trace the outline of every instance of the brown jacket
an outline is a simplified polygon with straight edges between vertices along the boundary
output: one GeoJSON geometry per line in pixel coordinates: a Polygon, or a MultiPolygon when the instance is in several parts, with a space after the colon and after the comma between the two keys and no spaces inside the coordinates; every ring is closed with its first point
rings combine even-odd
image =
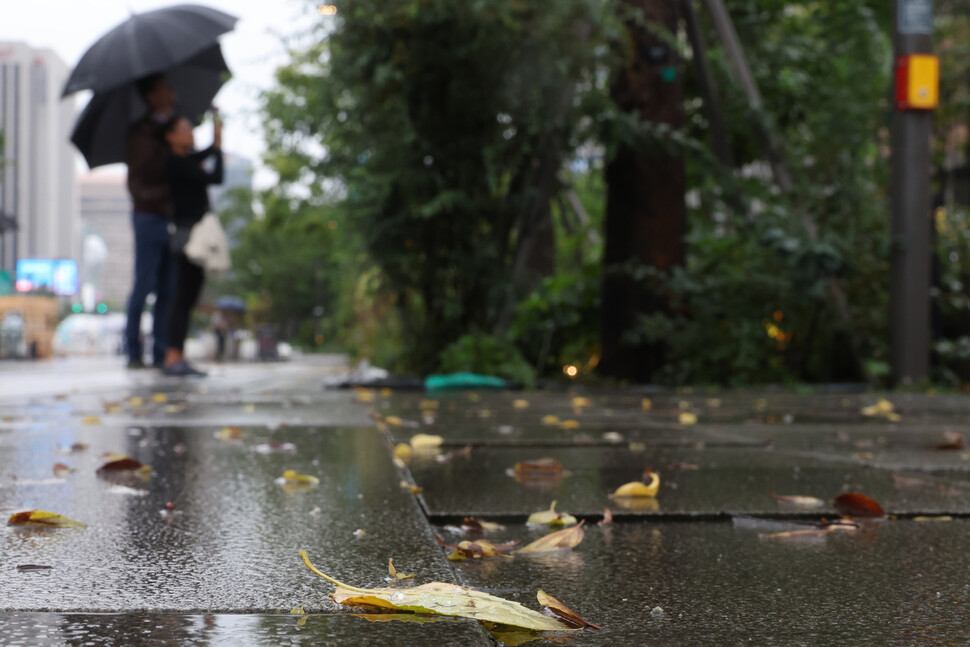
{"type": "Polygon", "coordinates": [[[134,209],[155,214],[167,218],[172,218],[172,208],[166,172],[166,161],[169,151],[160,133],[161,126],[150,114],[130,126],[127,137],[126,161],[128,166],[128,188],[133,200],[134,209]]]}

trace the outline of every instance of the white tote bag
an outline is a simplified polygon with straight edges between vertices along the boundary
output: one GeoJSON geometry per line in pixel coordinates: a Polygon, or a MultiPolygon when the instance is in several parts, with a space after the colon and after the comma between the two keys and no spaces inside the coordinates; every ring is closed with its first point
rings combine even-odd
{"type": "Polygon", "coordinates": [[[227,237],[216,214],[210,212],[205,214],[201,220],[192,227],[188,241],[185,246],[184,252],[188,259],[208,272],[224,272],[231,268],[231,263],[227,237]]]}

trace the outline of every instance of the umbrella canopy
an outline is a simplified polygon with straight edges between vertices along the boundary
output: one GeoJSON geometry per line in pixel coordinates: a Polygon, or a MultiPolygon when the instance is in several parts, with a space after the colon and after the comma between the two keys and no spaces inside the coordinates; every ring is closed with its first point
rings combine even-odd
{"type": "MultiPolygon", "coordinates": [[[[78,118],[70,139],[83,155],[91,168],[103,165],[125,161],[126,151],[127,125],[141,118],[147,109],[133,83],[127,83],[110,90],[96,93],[78,118]]],[[[179,102],[175,110],[198,123],[200,116],[207,110],[218,91],[229,76],[229,71],[218,44],[210,44],[208,48],[181,64],[166,71],[166,77],[176,92],[179,102]]]]}
{"type": "Polygon", "coordinates": [[[216,300],[214,304],[217,309],[240,312],[246,312],[246,307],[245,303],[242,298],[234,296],[222,296],[216,300]]]}
{"type": "Polygon", "coordinates": [[[238,18],[208,7],[188,4],[169,7],[134,15],[104,35],[89,48],[81,58],[66,83],[63,92],[63,97],[82,90],[103,92],[152,74],[167,71],[192,58],[215,43],[220,35],[232,30],[238,18]]]}

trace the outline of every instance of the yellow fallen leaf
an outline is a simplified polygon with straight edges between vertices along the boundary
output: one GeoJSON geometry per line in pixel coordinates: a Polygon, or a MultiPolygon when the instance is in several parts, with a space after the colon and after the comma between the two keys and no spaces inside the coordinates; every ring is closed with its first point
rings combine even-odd
{"type": "Polygon", "coordinates": [[[481,396],[477,393],[472,392],[468,394],[468,400],[473,403],[477,403],[481,401],[481,396]]]}
{"type": "Polygon", "coordinates": [[[564,420],[559,424],[560,428],[565,430],[576,429],[580,427],[580,423],[575,420],[564,420]]]}
{"type": "Polygon", "coordinates": [[[641,409],[644,411],[650,411],[652,408],[652,401],[648,398],[643,398],[641,401],[641,409]]]}
{"type": "Polygon", "coordinates": [[[120,402],[113,402],[105,401],[101,404],[103,404],[104,413],[109,414],[120,413],[122,410],[120,402]]]}
{"type": "Polygon", "coordinates": [[[942,515],[940,516],[919,516],[913,517],[913,521],[918,522],[948,522],[953,520],[953,517],[948,515],[942,515]]]}
{"type": "Polygon", "coordinates": [[[385,588],[367,589],[355,587],[342,583],[316,569],[309,560],[306,550],[298,552],[308,569],[337,586],[331,597],[339,604],[366,605],[424,613],[463,617],[541,631],[564,631],[570,629],[564,623],[527,608],[518,603],[453,584],[434,582],[411,588],[385,588]]]}
{"type": "Polygon", "coordinates": [[[151,396],[151,401],[155,403],[164,403],[168,401],[168,396],[164,393],[156,393],[151,396]]]}
{"type": "Polygon", "coordinates": [[[255,405],[251,403],[248,403],[243,406],[243,411],[246,413],[251,413],[255,411],[255,405]]]}
{"type": "Polygon", "coordinates": [[[574,409],[587,407],[591,406],[591,402],[589,398],[583,397],[574,397],[571,402],[574,409]]]}
{"type": "Polygon", "coordinates": [[[544,425],[556,425],[560,423],[559,417],[554,415],[549,414],[541,417],[541,423],[544,425]]]}
{"type": "Polygon", "coordinates": [[[420,405],[420,408],[424,411],[430,411],[437,410],[440,405],[439,401],[435,400],[423,400],[420,405]]]}
{"type": "Polygon", "coordinates": [[[285,481],[296,483],[305,484],[316,485],[320,482],[318,478],[314,476],[297,474],[294,470],[285,470],[283,473],[281,478],[285,481]]]}
{"type": "Polygon", "coordinates": [[[393,579],[399,580],[416,578],[416,574],[406,575],[397,572],[397,571],[393,564],[393,559],[389,557],[388,562],[388,568],[389,576],[393,579]]]}
{"type": "Polygon", "coordinates": [[[415,495],[419,494],[423,492],[423,488],[412,484],[405,480],[400,481],[400,486],[404,489],[408,489],[411,493],[415,495]]]}
{"type": "Polygon", "coordinates": [[[101,418],[97,416],[92,415],[84,417],[81,421],[81,424],[86,425],[97,425],[102,423],[101,418]]]}
{"type": "Polygon", "coordinates": [[[15,513],[8,520],[8,526],[32,526],[55,527],[85,527],[86,524],[78,522],[56,513],[39,510],[30,510],[23,512],[15,513]]]}
{"type": "Polygon", "coordinates": [[[528,408],[530,405],[529,401],[522,399],[515,399],[512,404],[514,409],[518,409],[520,410],[528,408]]]}
{"type": "Polygon", "coordinates": [[[442,436],[419,433],[411,438],[410,443],[412,449],[417,450],[435,449],[441,446],[444,440],[442,436]]]}
{"type": "Polygon", "coordinates": [[[142,397],[137,396],[133,396],[128,399],[128,403],[133,407],[139,407],[143,405],[144,401],[142,397]]]}
{"type": "Polygon", "coordinates": [[[600,627],[586,621],[564,604],[552,596],[540,589],[537,594],[537,599],[539,604],[549,609],[553,614],[572,627],[579,628],[589,627],[600,630],[600,627]]]}
{"type": "Polygon", "coordinates": [[[243,430],[237,427],[227,426],[216,432],[216,438],[226,441],[239,440],[244,436],[243,430]]]}
{"type": "Polygon", "coordinates": [[[388,425],[398,427],[403,425],[403,421],[400,417],[391,415],[393,416],[388,416],[384,418],[384,422],[388,425]]]}
{"type": "Polygon", "coordinates": [[[292,609],[290,613],[292,615],[304,615],[305,611],[303,607],[301,607],[297,609],[292,609]]]}
{"type": "Polygon", "coordinates": [[[557,501],[553,501],[549,510],[534,513],[529,516],[528,523],[548,525],[572,525],[577,523],[576,518],[567,513],[559,513],[555,511],[557,501]]]}
{"type": "Polygon", "coordinates": [[[563,549],[570,549],[574,548],[582,542],[585,532],[583,528],[585,521],[581,521],[578,525],[558,531],[554,532],[539,539],[518,550],[514,551],[516,553],[530,553],[551,552],[563,549]]]}
{"type": "Polygon", "coordinates": [[[707,400],[707,406],[711,408],[719,408],[723,402],[718,398],[711,398],[707,400]]]}
{"type": "Polygon", "coordinates": [[[503,558],[510,558],[513,556],[501,553],[495,545],[485,540],[470,541],[466,540],[461,542],[457,545],[452,553],[448,555],[448,560],[455,561],[466,559],[503,558]]]}
{"type": "Polygon", "coordinates": [[[393,456],[400,459],[405,462],[409,460],[412,456],[413,452],[411,445],[404,443],[398,443],[393,450],[393,456]]]}
{"type": "Polygon", "coordinates": [[[407,465],[404,460],[397,456],[394,456],[392,460],[393,464],[400,469],[406,469],[407,465]]]}
{"type": "Polygon", "coordinates": [[[368,403],[372,402],[375,398],[375,394],[373,390],[364,388],[355,388],[356,397],[359,402],[364,403],[368,403]]]}
{"type": "Polygon", "coordinates": [[[385,387],[381,389],[379,393],[381,397],[386,398],[390,398],[393,394],[393,390],[385,387]]]}
{"type": "Polygon", "coordinates": [[[655,472],[650,472],[650,484],[645,484],[641,482],[633,482],[627,483],[619,487],[611,496],[619,498],[634,497],[655,497],[658,493],[660,481],[659,475],[655,472]]]}
{"type": "Polygon", "coordinates": [[[696,415],[688,411],[684,411],[679,415],[678,419],[680,424],[685,425],[693,425],[697,423],[698,419],[696,415]]]}

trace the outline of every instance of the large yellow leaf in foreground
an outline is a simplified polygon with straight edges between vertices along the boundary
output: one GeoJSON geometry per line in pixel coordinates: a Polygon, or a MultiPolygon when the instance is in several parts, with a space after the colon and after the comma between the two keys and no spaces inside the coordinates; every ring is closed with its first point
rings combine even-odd
{"type": "Polygon", "coordinates": [[[13,514],[8,521],[8,526],[33,526],[56,527],[83,527],[87,524],[75,521],[59,514],[40,510],[32,510],[13,514]]]}
{"type": "Polygon", "coordinates": [[[306,552],[298,551],[305,564],[311,571],[338,587],[331,596],[338,604],[365,605],[408,611],[462,617],[542,631],[567,631],[572,629],[562,622],[525,607],[518,603],[453,584],[434,582],[411,588],[383,588],[367,589],[354,587],[340,582],[316,569],[310,561],[306,552]]]}

